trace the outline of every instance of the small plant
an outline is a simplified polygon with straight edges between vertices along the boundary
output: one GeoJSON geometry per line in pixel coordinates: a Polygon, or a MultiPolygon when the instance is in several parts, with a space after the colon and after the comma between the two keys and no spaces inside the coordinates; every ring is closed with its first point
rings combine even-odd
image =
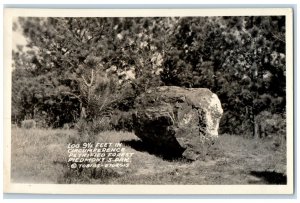
{"type": "Polygon", "coordinates": [[[74,128],[74,124],[72,123],[66,123],[63,125],[63,129],[68,130],[74,128]]]}
{"type": "Polygon", "coordinates": [[[265,111],[264,111],[260,113],[257,119],[258,119],[259,123],[259,136],[262,138],[268,137],[272,138],[281,137],[285,138],[286,136],[286,121],[285,114],[273,114],[269,112],[265,111]]]}
{"type": "Polygon", "coordinates": [[[105,116],[106,117],[103,117],[99,119],[93,119],[93,121],[91,123],[90,127],[90,131],[92,131],[94,133],[98,133],[100,132],[112,130],[111,120],[110,118],[105,116]]]}
{"type": "Polygon", "coordinates": [[[85,142],[90,142],[94,143],[95,141],[95,135],[94,131],[93,131],[91,126],[91,122],[87,122],[86,120],[82,119],[80,119],[75,125],[75,129],[77,130],[78,134],[76,137],[70,137],[70,143],[74,143],[78,144],[79,143],[81,144],[85,142]]]}
{"type": "Polygon", "coordinates": [[[32,119],[28,119],[30,120],[23,120],[21,124],[22,128],[23,128],[27,129],[36,128],[36,121],[32,119]]]}

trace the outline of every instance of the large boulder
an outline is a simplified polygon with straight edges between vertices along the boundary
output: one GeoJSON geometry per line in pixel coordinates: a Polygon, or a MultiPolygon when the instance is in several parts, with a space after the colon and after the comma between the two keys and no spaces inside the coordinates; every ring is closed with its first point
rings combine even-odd
{"type": "Polygon", "coordinates": [[[133,126],[135,134],[143,141],[151,145],[155,148],[168,154],[175,157],[182,156],[189,159],[196,160],[201,153],[203,146],[206,142],[210,142],[218,137],[218,133],[219,123],[223,112],[220,101],[217,96],[208,89],[204,88],[184,88],[173,86],[164,86],[150,89],[136,99],[135,103],[136,111],[133,116],[133,126]]]}

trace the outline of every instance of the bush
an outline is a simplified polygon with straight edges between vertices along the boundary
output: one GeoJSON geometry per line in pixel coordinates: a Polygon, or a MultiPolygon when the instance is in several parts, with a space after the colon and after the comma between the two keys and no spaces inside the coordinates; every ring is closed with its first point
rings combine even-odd
{"type": "Polygon", "coordinates": [[[130,111],[128,112],[119,112],[112,116],[111,123],[112,127],[116,130],[119,131],[125,131],[132,132],[133,128],[133,123],[132,112],[130,111]]]}
{"type": "Polygon", "coordinates": [[[38,120],[36,123],[36,127],[41,128],[48,128],[49,126],[46,121],[47,120],[38,120]]]}
{"type": "Polygon", "coordinates": [[[83,119],[80,119],[75,125],[75,129],[78,130],[79,134],[87,133],[90,134],[97,134],[100,132],[112,130],[113,128],[111,124],[111,120],[110,117],[105,116],[99,119],[94,119],[90,121],[87,121],[83,119]]]}
{"type": "Polygon", "coordinates": [[[111,124],[111,120],[110,117],[104,116],[106,117],[103,117],[99,119],[92,119],[94,120],[90,122],[90,131],[94,132],[92,133],[97,133],[105,131],[109,131],[113,129],[111,124]]]}
{"type": "Polygon", "coordinates": [[[68,142],[74,144],[81,144],[87,142],[95,142],[95,134],[93,133],[92,132],[88,122],[86,120],[82,119],[81,119],[74,125],[74,129],[79,133],[74,136],[70,136],[68,142]]]}
{"type": "Polygon", "coordinates": [[[30,120],[23,120],[21,124],[22,128],[23,128],[27,129],[36,128],[36,121],[32,119],[28,119],[30,120]]]}
{"type": "Polygon", "coordinates": [[[286,136],[286,119],[284,114],[271,114],[271,113],[267,111],[262,111],[257,117],[257,122],[259,123],[260,127],[260,136],[263,137],[272,137],[280,135],[281,136],[286,136]]]}

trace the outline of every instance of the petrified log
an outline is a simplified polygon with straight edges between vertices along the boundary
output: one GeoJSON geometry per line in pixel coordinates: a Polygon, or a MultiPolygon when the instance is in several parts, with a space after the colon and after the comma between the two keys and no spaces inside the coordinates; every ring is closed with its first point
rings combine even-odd
{"type": "Polygon", "coordinates": [[[136,111],[133,116],[134,127],[133,125],[135,134],[143,141],[151,145],[155,148],[162,149],[170,155],[179,156],[194,160],[198,157],[204,144],[213,140],[218,137],[218,132],[219,124],[223,111],[220,101],[217,96],[208,89],[204,88],[184,88],[173,86],[164,86],[150,89],[136,99],[135,103],[136,111]]]}

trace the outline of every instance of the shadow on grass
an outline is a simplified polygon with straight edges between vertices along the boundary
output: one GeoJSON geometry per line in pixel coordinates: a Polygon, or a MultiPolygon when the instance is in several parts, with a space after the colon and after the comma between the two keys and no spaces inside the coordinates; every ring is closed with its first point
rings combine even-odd
{"type": "Polygon", "coordinates": [[[276,171],[251,171],[250,174],[259,178],[261,178],[268,184],[287,184],[287,178],[284,174],[275,172],[276,171]]]}
{"type": "Polygon", "coordinates": [[[156,156],[168,161],[178,161],[187,162],[190,160],[185,159],[182,155],[184,149],[172,149],[164,147],[159,147],[152,145],[154,144],[144,142],[140,140],[125,140],[127,141],[122,141],[121,143],[134,149],[141,152],[148,152],[148,153],[156,156]]]}

